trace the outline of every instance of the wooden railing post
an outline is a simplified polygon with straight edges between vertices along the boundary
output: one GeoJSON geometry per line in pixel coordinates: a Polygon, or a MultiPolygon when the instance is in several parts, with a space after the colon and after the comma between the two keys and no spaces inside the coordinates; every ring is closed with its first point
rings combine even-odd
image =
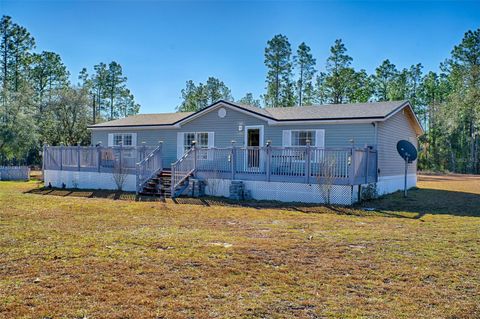
{"type": "Polygon", "coordinates": [[[159,142],[158,159],[158,168],[161,170],[163,170],[163,140],[160,140],[159,142]]]}
{"type": "Polygon", "coordinates": [[[354,185],[355,177],[355,149],[353,146],[351,149],[351,159],[349,177],[350,181],[350,185],[354,185]]]}
{"type": "Polygon", "coordinates": [[[171,164],[171,197],[173,198],[175,195],[175,165],[173,164],[171,164]]]}
{"type": "Polygon", "coordinates": [[[99,143],[97,147],[97,169],[100,174],[101,171],[101,143],[99,143]]]}
{"type": "Polygon", "coordinates": [[[123,168],[122,163],[122,147],[123,143],[121,141],[119,144],[119,169],[121,170],[123,168]]]}
{"type": "Polygon", "coordinates": [[[147,155],[146,152],[146,143],[147,142],[143,141],[140,143],[142,144],[141,151],[141,156],[139,158],[139,162],[140,162],[145,159],[146,155],[147,155]]]}
{"type": "Polygon", "coordinates": [[[233,180],[235,179],[236,167],[236,153],[235,142],[233,139],[231,142],[232,146],[231,153],[231,179],[233,180]]]}
{"type": "Polygon", "coordinates": [[[311,144],[310,140],[307,140],[306,143],[306,150],[305,169],[305,180],[307,184],[310,184],[310,177],[311,155],[311,144]]]}
{"type": "Polygon", "coordinates": [[[196,141],[192,141],[193,154],[194,158],[193,169],[195,172],[197,168],[197,152],[196,141]]]}
{"type": "Polygon", "coordinates": [[[366,159],[365,170],[365,184],[368,184],[369,176],[369,156],[370,150],[367,145],[365,155],[366,156],[365,161],[366,159]]]}
{"type": "Polygon", "coordinates": [[[266,162],[266,178],[267,182],[270,182],[271,178],[271,142],[269,139],[266,144],[266,153],[267,157],[266,162]]]}
{"type": "Polygon", "coordinates": [[[81,148],[79,143],[77,143],[77,168],[79,172],[81,169],[81,148]]]}
{"type": "Polygon", "coordinates": [[[60,171],[64,170],[63,169],[63,143],[61,143],[60,146],[59,151],[60,149],[60,171]]]}

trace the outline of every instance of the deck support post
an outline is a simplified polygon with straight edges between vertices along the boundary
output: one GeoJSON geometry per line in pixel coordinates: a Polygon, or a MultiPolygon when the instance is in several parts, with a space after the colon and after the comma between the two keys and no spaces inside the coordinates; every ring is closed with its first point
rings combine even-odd
{"type": "Polygon", "coordinates": [[[365,184],[368,184],[369,172],[369,158],[370,150],[367,145],[366,150],[366,156],[365,161],[366,159],[365,170],[365,184]]]}
{"type": "Polygon", "coordinates": [[[81,154],[80,156],[81,148],[79,142],[77,145],[77,168],[79,172],[81,169],[81,154]]]}
{"type": "Polygon", "coordinates": [[[231,179],[233,180],[235,179],[236,165],[236,153],[235,142],[233,139],[231,142],[232,145],[231,150],[231,179]]]}
{"type": "Polygon", "coordinates": [[[63,142],[60,146],[60,171],[64,170],[63,169],[63,142]]]}
{"type": "Polygon", "coordinates": [[[163,140],[159,141],[159,158],[158,156],[159,163],[157,163],[158,166],[156,167],[159,167],[160,171],[163,171],[163,140]]]}
{"type": "Polygon", "coordinates": [[[171,186],[170,184],[171,190],[171,197],[174,198],[175,196],[175,165],[173,164],[171,164],[171,186]]]}
{"type": "Polygon", "coordinates": [[[267,182],[270,182],[271,178],[271,153],[272,155],[271,148],[271,142],[272,141],[268,140],[266,146],[266,156],[267,160],[266,165],[266,178],[267,182]]]}
{"type": "Polygon", "coordinates": [[[305,182],[308,184],[310,184],[310,179],[311,171],[310,173],[311,167],[311,142],[312,141],[308,140],[306,142],[306,149],[305,168],[305,182]]]}
{"type": "Polygon", "coordinates": [[[101,145],[100,143],[97,147],[97,169],[100,174],[101,168],[101,145]]]}
{"type": "Polygon", "coordinates": [[[197,152],[196,141],[192,141],[192,145],[194,158],[194,163],[193,167],[194,173],[197,169],[197,152]]]}
{"type": "Polygon", "coordinates": [[[354,185],[355,177],[355,154],[356,156],[354,147],[352,147],[351,150],[351,161],[350,165],[349,174],[350,185],[354,185]]]}
{"type": "MultiPolygon", "coordinates": [[[[122,171],[122,147],[123,143],[121,142],[120,141],[119,148],[119,171],[122,171]]],[[[116,167],[112,168],[115,169],[115,168],[116,167]]]]}

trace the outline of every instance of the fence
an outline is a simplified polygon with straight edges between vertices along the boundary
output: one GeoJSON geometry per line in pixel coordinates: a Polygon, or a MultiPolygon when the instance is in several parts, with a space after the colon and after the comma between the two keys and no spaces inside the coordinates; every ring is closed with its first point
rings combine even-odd
{"type": "Polygon", "coordinates": [[[77,171],[113,173],[117,169],[121,168],[123,173],[130,174],[137,174],[137,169],[136,164],[143,161],[146,157],[156,149],[156,147],[145,146],[131,147],[124,147],[120,146],[116,147],[88,146],[45,146],[43,150],[43,170],[50,170],[77,171]]]}
{"type": "Polygon", "coordinates": [[[377,151],[369,148],[333,148],[299,147],[267,147],[217,148],[203,149],[193,148],[183,157],[172,165],[173,187],[187,175],[194,172],[197,177],[209,179],[214,178],[263,181],[290,182],[313,184],[355,185],[377,182],[377,151]]]}
{"type": "Polygon", "coordinates": [[[26,166],[0,166],[0,180],[29,180],[30,174],[30,168],[26,166]]]}

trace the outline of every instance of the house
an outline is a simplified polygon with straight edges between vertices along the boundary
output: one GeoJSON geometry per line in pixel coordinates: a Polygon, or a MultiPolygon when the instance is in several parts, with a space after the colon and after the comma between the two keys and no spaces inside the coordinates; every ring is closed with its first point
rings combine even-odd
{"type": "MultiPolygon", "coordinates": [[[[138,186],[157,188],[150,178],[157,178],[163,170],[169,177],[168,168],[172,169],[170,181],[173,193],[190,179],[207,180],[207,193],[228,197],[232,180],[243,181],[243,186],[254,199],[265,199],[320,202],[325,201],[322,191],[328,178],[330,202],[351,204],[357,200],[362,185],[375,183],[378,194],[390,193],[403,188],[405,161],[397,154],[396,145],[399,140],[408,140],[417,145],[417,138],[423,134],[423,130],[408,101],[344,104],[279,108],[261,108],[224,101],[219,101],[199,111],[156,114],[141,114],[90,126],[92,144],[112,151],[97,156],[98,173],[101,173],[100,163],[110,156],[115,163],[115,149],[124,149],[123,165],[130,160],[131,173],[124,189],[138,190],[138,186]],[[333,163],[325,174],[327,162],[333,163]]],[[[92,176],[83,178],[85,186],[111,188],[112,180],[100,182],[101,178],[92,176]]],[[[408,167],[408,187],[416,186],[416,161],[408,167]]],[[[61,170],[51,170],[52,186],[61,179],[68,180],[72,177],[60,178],[61,170]]],[[[81,155],[79,150],[75,169],[69,172],[82,172],[80,156],[92,159],[94,155],[81,155]]],[[[51,164],[58,168],[58,154],[56,158],[51,164]]],[[[65,154],[60,160],[65,162],[65,154]]]]}

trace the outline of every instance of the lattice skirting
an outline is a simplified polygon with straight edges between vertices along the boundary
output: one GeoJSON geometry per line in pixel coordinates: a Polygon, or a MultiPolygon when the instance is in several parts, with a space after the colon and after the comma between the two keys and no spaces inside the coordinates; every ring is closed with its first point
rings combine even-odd
{"type": "MultiPolygon", "coordinates": [[[[245,189],[250,191],[252,198],[259,200],[271,200],[287,202],[322,203],[326,202],[328,196],[331,204],[351,205],[357,200],[358,186],[332,185],[330,189],[314,184],[274,182],[254,181],[243,181],[245,185],[245,189]]],[[[229,197],[229,192],[230,180],[222,179],[207,179],[206,194],[214,196],[229,197]]]]}
{"type": "MultiPolygon", "coordinates": [[[[50,182],[53,187],[61,188],[63,183],[68,188],[91,189],[100,189],[113,190],[117,189],[117,185],[115,182],[113,173],[83,172],[73,171],[44,170],[44,181],[46,186],[48,186],[50,182]]],[[[136,176],[132,174],[127,175],[124,183],[123,190],[128,191],[135,191],[136,176]]]]}

